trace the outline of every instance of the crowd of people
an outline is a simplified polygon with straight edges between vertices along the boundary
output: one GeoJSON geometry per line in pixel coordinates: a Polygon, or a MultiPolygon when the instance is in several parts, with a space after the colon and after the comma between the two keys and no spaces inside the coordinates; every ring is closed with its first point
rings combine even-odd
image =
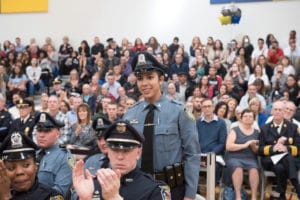
{"type": "MultiPolygon", "coordinates": [[[[157,190],[174,199],[192,199],[196,196],[200,163],[205,166],[205,162],[200,162],[200,153],[212,152],[224,157],[226,168],[217,162],[216,177],[217,184],[221,180],[223,170],[228,170],[230,176],[224,181],[233,187],[236,194],[236,199],[241,199],[241,186],[243,182],[243,170],[249,170],[249,181],[252,193],[252,200],[256,199],[259,180],[258,172],[261,167],[274,171],[277,176],[276,199],[285,199],[286,184],[289,178],[300,197],[299,181],[296,175],[300,165],[298,159],[300,116],[297,116],[297,108],[300,103],[300,47],[295,30],[289,32],[288,47],[282,48],[274,34],[268,34],[265,39],[259,38],[256,45],[251,42],[249,36],[245,35],[240,41],[234,39],[225,45],[221,40],[208,37],[206,43],[202,43],[199,36],[194,37],[188,50],[179,41],[179,37],[174,37],[172,44],[161,43],[153,36],[146,43],[139,37],[132,43],[124,38],[120,45],[112,38],[108,38],[106,47],[96,36],[92,47],[84,39],[77,49],[71,45],[68,37],[63,37],[63,43],[56,49],[50,37],[45,38],[45,44],[39,46],[33,38],[28,45],[23,45],[20,38],[16,38],[15,43],[5,40],[0,51],[0,143],[7,145],[7,135],[22,133],[40,147],[36,159],[39,164],[37,176],[40,182],[57,191],[66,198],[71,190],[71,164],[73,158],[69,150],[95,152],[102,150],[101,159],[106,152],[100,148],[99,142],[103,136],[99,134],[100,129],[94,128],[106,122],[126,124],[144,137],[136,139],[139,149],[137,159],[141,159],[141,170],[168,184],[171,194],[162,189],[157,190]],[[276,164],[272,163],[270,156],[284,154],[283,159],[276,164]],[[39,104],[35,105],[33,96],[40,95],[39,104]],[[257,162],[258,155],[262,157],[262,167],[257,162]],[[60,78],[64,75],[69,75],[69,80],[64,81],[60,78]],[[183,180],[178,174],[184,174],[183,180]],[[175,176],[175,180],[168,179],[175,176]]],[[[114,176],[113,183],[125,174],[107,171],[102,173],[85,174],[87,177],[98,176],[100,188],[107,187],[102,183],[106,172],[114,176]]],[[[116,152],[111,152],[111,156],[122,149],[124,144],[119,141],[116,146],[109,144],[116,152]]],[[[76,163],[76,174],[82,176],[83,163],[76,163]]],[[[30,156],[37,147],[32,147],[30,156]]],[[[90,193],[95,195],[94,186],[90,193]]],[[[121,187],[113,188],[114,192],[121,187]]],[[[0,163],[3,168],[5,163],[0,163]]]]}

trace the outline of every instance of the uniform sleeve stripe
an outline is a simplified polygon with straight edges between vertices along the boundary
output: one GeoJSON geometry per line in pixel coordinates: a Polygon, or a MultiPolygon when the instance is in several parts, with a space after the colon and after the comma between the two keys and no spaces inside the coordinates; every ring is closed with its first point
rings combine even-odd
{"type": "Polygon", "coordinates": [[[271,145],[268,145],[264,147],[263,152],[265,156],[266,156],[270,155],[270,151],[271,145]]]}
{"type": "Polygon", "coordinates": [[[296,146],[292,145],[290,145],[291,152],[292,156],[297,156],[298,154],[298,150],[296,146]]]}

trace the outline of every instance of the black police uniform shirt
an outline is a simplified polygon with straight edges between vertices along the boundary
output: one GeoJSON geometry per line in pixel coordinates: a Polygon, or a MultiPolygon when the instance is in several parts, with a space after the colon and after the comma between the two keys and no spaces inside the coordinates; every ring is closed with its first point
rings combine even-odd
{"type": "MultiPolygon", "coordinates": [[[[169,188],[165,183],[159,181],[153,180],[153,178],[149,175],[148,175],[137,168],[125,175],[121,178],[121,184],[119,192],[121,197],[125,200],[167,200],[171,199],[170,189],[169,188]]],[[[94,179],[94,184],[95,188],[92,200],[98,200],[96,199],[102,200],[103,198],[101,195],[101,188],[97,180],[98,179],[94,179]]]]}
{"type": "Polygon", "coordinates": [[[4,110],[3,110],[1,111],[0,112],[0,142],[1,144],[7,135],[8,135],[10,127],[11,127],[12,118],[10,113],[4,110]]]}
{"type": "Polygon", "coordinates": [[[299,156],[298,151],[300,148],[300,136],[298,128],[296,125],[286,120],[284,120],[282,124],[280,133],[277,132],[277,128],[273,122],[273,121],[261,127],[261,131],[259,141],[259,153],[262,157],[262,161],[264,168],[268,168],[273,165],[270,156],[275,155],[273,154],[278,154],[281,152],[273,152],[273,147],[277,142],[279,138],[283,136],[287,138],[284,145],[288,147],[287,148],[290,155],[294,157],[295,163],[296,165],[300,166],[299,164],[300,162],[298,156],[299,156]]]}
{"type": "Polygon", "coordinates": [[[64,198],[60,193],[55,190],[44,185],[40,183],[36,180],[34,184],[30,190],[25,192],[20,192],[12,191],[12,200],[64,200],[64,198]]]}
{"type": "Polygon", "coordinates": [[[30,115],[27,119],[26,117],[24,122],[22,122],[21,118],[16,118],[18,119],[13,120],[12,125],[11,123],[10,133],[17,132],[21,132],[28,136],[32,139],[32,133],[34,129],[35,123],[35,119],[34,117],[30,115]]]}

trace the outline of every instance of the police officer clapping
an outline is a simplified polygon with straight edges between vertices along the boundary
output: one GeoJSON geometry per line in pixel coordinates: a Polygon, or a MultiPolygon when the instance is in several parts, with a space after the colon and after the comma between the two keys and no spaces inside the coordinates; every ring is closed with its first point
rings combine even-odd
{"type": "Polygon", "coordinates": [[[113,199],[155,199],[170,199],[170,195],[168,187],[165,183],[153,180],[151,177],[138,169],[137,162],[141,155],[142,149],[142,145],[144,138],[130,125],[124,121],[118,121],[113,124],[105,131],[104,136],[108,149],[108,155],[112,169],[104,168],[98,170],[95,178],[94,179],[87,169],[85,174],[83,169],[84,161],[78,161],[73,170],[73,181],[74,187],[80,199],[84,200],[93,198],[110,200],[113,199]]]}

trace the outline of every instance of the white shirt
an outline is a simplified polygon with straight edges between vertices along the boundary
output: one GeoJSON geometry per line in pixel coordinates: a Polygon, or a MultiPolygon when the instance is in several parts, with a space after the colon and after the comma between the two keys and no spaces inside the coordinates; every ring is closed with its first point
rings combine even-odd
{"type": "Polygon", "coordinates": [[[29,66],[26,68],[26,74],[29,80],[31,81],[35,80],[39,80],[41,75],[41,67],[39,66],[35,67],[29,66]]]}

